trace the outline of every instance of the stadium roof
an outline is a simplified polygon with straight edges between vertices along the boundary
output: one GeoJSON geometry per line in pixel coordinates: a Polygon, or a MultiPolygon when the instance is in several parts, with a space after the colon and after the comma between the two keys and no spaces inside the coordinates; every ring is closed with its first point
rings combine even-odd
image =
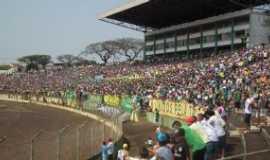
{"type": "Polygon", "coordinates": [[[184,23],[204,18],[215,16],[217,15],[235,11],[245,9],[250,7],[264,4],[269,3],[269,0],[130,0],[129,2],[123,5],[113,9],[99,16],[98,19],[111,23],[129,28],[134,29],[141,31],[145,31],[146,28],[158,29],[170,26],[184,23]]]}

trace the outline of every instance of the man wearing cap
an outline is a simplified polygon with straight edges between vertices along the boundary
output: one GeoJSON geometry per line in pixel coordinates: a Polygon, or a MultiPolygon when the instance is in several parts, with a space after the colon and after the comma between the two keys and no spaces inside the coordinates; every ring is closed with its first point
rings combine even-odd
{"type": "Polygon", "coordinates": [[[158,140],[159,147],[156,152],[155,157],[158,160],[174,160],[172,151],[171,150],[167,145],[168,141],[169,140],[167,135],[165,133],[161,132],[159,134],[158,132],[157,138],[157,142],[158,140]]]}

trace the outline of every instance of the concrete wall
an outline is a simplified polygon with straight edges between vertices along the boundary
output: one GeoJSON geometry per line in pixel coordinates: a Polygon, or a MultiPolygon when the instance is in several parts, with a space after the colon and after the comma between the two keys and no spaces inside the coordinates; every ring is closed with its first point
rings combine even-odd
{"type": "Polygon", "coordinates": [[[250,16],[250,38],[249,42],[250,46],[248,47],[252,47],[259,44],[263,43],[267,44],[269,43],[270,33],[270,14],[268,15],[263,13],[253,12],[250,16]],[[269,24],[267,26],[265,23],[266,20],[269,20],[269,24]]]}

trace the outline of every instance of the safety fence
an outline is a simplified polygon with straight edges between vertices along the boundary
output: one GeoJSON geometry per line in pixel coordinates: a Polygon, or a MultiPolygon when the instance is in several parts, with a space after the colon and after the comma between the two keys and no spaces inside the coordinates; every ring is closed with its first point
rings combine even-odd
{"type": "MultiPolygon", "coordinates": [[[[138,106],[139,102],[142,97],[139,98],[135,96],[127,95],[94,95],[89,93],[85,93],[81,95],[73,90],[67,90],[64,92],[50,92],[28,93],[27,92],[22,95],[19,95],[15,93],[9,93],[9,97],[12,97],[16,99],[21,96],[22,99],[28,99],[38,101],[48,103],[59,104],[73,108],[76,108],[84,111],[91,112],[96,112],[96,110],[107,110],[107,113],[110,112],[109,115],[114,115],[116,111],[132,113],[134,106],[138,106]],[[101,106],[108,106],[105,108],[101,106]]],[[[184,100],[177,101],[156,99],[149,99],[149,104],[143,108],[148,111],[147,118],[150,122],[156,122],[155,117],[155,112],[159,112],[160,116],[160,125],[170,127],[175,120],[175,119],[179,120],[183,119],[188,116],[196,115],[205,111],[205,107],[196,106],[184,100]]]]}
{"type": "MultiPolygon", "coordinates": [[[[138,104],[136,96],[128,95],[94,95],[89,93],[85,93],[79,96],[74,90],[68,90],[64,92],[50,92],[28,93],[24,93],[23,95],[19,94],[22,99],[27,99],[32,98],[29,100],[34,100],[44,102],[49,101],[49,103],[61,103],[66,106],[74,108],[81,108],[90,111],[97,108],[102,104],[127,112],[131,113],[134,103],[138,104]],[[133,102],[135,98],[135,102],[133,102]]],[[[201,113],[205,110],[205,107],[200,106],[196,106],[184,100],[177,101],[156,99],[153,99],[149,99],[149,106],[151,111],[159,110],[160,114],[175,117],[183,117],[187,116],[194,115],[201,113]]],[[[18,94],[10,92],[9,97],[17,98],[18,94]]]]}
{"type": "Polygon", "coordinates": [[[107,106],[113,107],[116,109],[121,110],[127,112],[132,112],[132,96],[125,95],[121,96],[115,95],[94,95],[89,93],[85,93],[81,95],[72,90],[68,90],[64,92],[48,92],[28,93],[26,92],[22,94],[20,94],[12,92],[8,92],[7,94],[9,98],[17,99],[21,99],[25,100],[42,102],[46,103],[59,104],[73,108],[78,108],[82,109],[86,111],[91,111],[96,110],[103,104],[107,106]]]}
{"type": "Polygon", "coordinates": [[[270,149],[264,149],[262,150],[254,151],[246,153],[239,154],[231,156],[225,157],[218,159],[219,160],[251,160],[264,159],[268,159],[270,154],[270,149]]]}
{"type": "Polygon", "coordinates": [[[115,114],[103,114],[108,110],[100,110],[102,101],[99,96],[91,96],[87,97],[82,101],[77,98],[73,91],[62,96],[58,94],[40,94],[36,95],[24,94],[0,94],[0,99],[5,100],[9,100],[17,102],[44,105],[72,111],[91,117],[92,118],[78,125],[73,125],[71,124],[64,127],[57,131],[50,132],[43,130],[38,131],[30,137],[27,137],[25,141],[21,142],[13,142],[7,137],[0,137],[0,144],[1,158],[7,159],[11,157],[22,160],[46,160],[50,159],[61,160],[84,160],[99,154],[102,141],[107,140],[110,138],[116,142],[122,137],[122,120],[120,111],[115,114]]]}

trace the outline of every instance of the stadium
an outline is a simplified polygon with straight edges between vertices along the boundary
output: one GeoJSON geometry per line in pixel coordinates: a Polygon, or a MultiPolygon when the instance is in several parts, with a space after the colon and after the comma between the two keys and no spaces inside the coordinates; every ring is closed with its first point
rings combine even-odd
{"type": "MultiPolygon", "coordinates": [[[[0,73],[0,159],[17,160],[133,160],[268,160],[270,153],[270,32],[270,12],[267,0],[130,0],[129,2],[99,15],[98,19],[102,21],[144,33],[144,42],[143,46],[144,60],[140,61],[135,60],[113,64],[107,64],[107,58],[103,64],[80,64],[77,62],[57,63],[48,65],[32,63],[28,64],[22,69],[10,66],[12,72],[4,71],[0,73]]],[[[119,49],[119,44],[112,41],[87,46],[85,50],[97,52],[106,58],[108,52],[119,49]],[[106,51],[98,50],[105,46],[106,51]]],[[[21,61],[30,61],[36,58],[46,59],[46,55],[35,55],[21,58],[21,61]]]]}

